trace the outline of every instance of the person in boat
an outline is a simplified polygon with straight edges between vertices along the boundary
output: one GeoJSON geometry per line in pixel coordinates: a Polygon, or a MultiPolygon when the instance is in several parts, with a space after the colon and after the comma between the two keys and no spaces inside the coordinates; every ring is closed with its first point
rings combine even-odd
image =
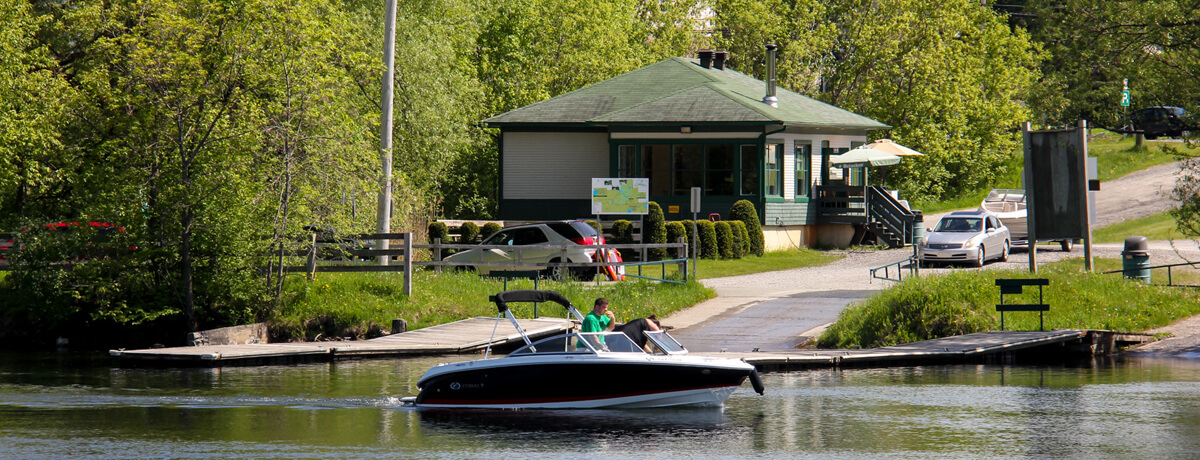
{"type": "Polygon", "coordinates": [[[631,339],[646,351],[652,353],[654,352],[648,345],[648,340],[645,333],[648,331],[658,331],[662,330],[661,324],[654,314],[648,317],[636,319],[613,329],[625,333],[631,339]]]}
{"type": "MultiPolygon", "coordinates": [[[[606,298],[600,297],[595,300],[593,309],[588,315],[584,317],[581,327],[581,332],[603,332],[612,331],[616,325],[615,315],[608,308],[609,303],[606,298]]],[[[606,349],[603,337],[594,337],[598,340],[592,343],[599,348],[606,349]]]]}

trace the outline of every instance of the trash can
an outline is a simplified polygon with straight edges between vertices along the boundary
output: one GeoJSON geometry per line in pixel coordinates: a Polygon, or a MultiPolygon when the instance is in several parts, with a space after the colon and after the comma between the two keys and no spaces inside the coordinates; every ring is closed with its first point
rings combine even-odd
{"type": "Polygon", "coordinates": [[[1122,251],[1123,273],[1126,278],[1133,278],[1141,280],[1147,283],[1151,282],[1151,276],[1148,245],[1147,238],[1143,236],[1132,236],[1125,239],[1124,246],[1124,250],[1122,251]]]}
{"type": "Polygon", "coordinates": [[[920,240],[924,237],[925,231],[923,220],[923,213],[919,210],[913,210],[914,218],[912,225],[912,239],[911,244],[915,245],[919,244],[920,240]]]}

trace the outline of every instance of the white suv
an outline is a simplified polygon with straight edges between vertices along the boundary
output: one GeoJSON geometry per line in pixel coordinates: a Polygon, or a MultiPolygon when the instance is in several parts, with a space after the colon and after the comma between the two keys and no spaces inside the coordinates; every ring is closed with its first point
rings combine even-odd
{"type": "Polygon", "coordinates": [[[604,244],[604,239],[595,229],[585,222],[576,220],[538,223],[509,227],[488,236],[480,246],[506,246],[510,248],[473,248],[445,257],[445,261],[490,263],[509,262],[513,265],[462,265],[455,267],[461,269],[473,269],[482,275],[501,270],[541,270],[548,278],[559,278],[562,270],[569,270],[568,275],[585,281],[593,279],[597,271],[595,267],[569,267],[534,265],[522,265],[522,263],[589,263],[595,261],[596,249],[589,249],[585,246],[604,244]],[[566,249],[563,261],[564,251],[560,248],[539,246],[559,246],[564,245],[578,245],[582,247],[566,249]]]}

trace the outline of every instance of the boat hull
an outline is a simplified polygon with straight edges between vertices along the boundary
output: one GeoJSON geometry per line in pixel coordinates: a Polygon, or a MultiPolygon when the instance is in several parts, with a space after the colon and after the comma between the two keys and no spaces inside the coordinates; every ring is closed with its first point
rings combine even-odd
{"type": "Polygon", "coordinates": [[[451,408],[537,409],[602,408],[639,408],[685,406],[720,406],[753,372],[753,366],[738,361],[703,358],[651,358],[631,360],[620,360],[599,358],[555,361],[530,359],[527,363],[511,357],[501,359],[452,364],[450,368],[432,370],[420,382],[421,391],[416,400],[417,407],[451,408]]]}

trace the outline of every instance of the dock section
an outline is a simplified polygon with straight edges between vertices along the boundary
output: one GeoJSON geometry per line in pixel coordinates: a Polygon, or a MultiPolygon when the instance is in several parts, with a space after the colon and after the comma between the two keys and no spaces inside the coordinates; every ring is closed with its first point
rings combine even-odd
{"type": "Polygon", "coordinates": [[[782,351],[728,353],[694,353],[695,355],[740,359],[755,366],[761,371],[783,371],[830,367],[852,368],[857,367],[876,367],[973,362],[1014,364],[1019,356],[1042,358],[1068,356],[1089,356],[1107,354],[1125,346],[1151,341],[1153,337],[1148,335],[1074,329],[1047,331],[995,331],[970,334],[873,349],[848,350],[802,349],[782,351]]]}
{"type": "MultiPolygon", "coordinates": [[[[118,359],[123,366],[212,367],[303,363],[374,357],[396,357],[477,352],[487,347],[509,347],[523,342],[508,320],[491,317],[475,317],[441,325],[360,341],[303,342],[232,345],[209,345],[133,350],[110,350],[110,355],[118,359]]],[[[519,323],[531,340],[567,332],[573,325],[567,319],[520,319],[519,323]]]]}

